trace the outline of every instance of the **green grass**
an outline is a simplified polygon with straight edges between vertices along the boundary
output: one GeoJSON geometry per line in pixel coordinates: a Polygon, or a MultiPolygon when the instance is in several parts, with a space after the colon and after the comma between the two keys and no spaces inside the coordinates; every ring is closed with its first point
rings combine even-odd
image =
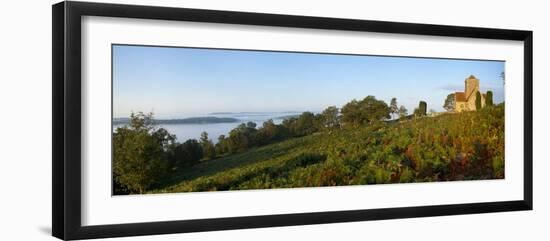
{"type": "Polygon", "coordinates": [[[395,123],[383,123],[366,127],[346,128],[328,132],[321,132],[307,136],[288,140],[201,163],[164,180],[159,188],[155,189],[151,193],[257,189],[349,185],[441,181],[493,179],[504,178],[504,106],[500,105],[473,112],[443,115],[431,118],[427,117],[395,123]]]}

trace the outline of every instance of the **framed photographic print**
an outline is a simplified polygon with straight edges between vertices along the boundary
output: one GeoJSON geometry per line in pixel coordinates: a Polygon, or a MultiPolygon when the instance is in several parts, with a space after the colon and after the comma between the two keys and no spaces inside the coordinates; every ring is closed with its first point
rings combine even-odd
{"type": "Polygon", "coordinates": [[[527,31],[284,15],[66,1],[53,5],[53,236],[63,239],[78,239],[344,222],[524,210],[532,210],[532,31],[527,31]]]}

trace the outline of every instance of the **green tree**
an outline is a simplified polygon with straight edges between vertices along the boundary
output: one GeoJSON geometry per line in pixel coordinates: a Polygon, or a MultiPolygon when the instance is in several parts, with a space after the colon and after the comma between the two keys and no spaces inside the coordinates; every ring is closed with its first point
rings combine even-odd
{"type": "Polygon", "coordinates": [[[331,130],[340,127],[340,122],[339,111],[337,107],[333,106],[329,106],[323,111],[321,115],[322,117],[322,126],[327,129],[331,130]]]}
{"type": "Polygon", "coordinates": [[[390,109],[386,103],[382,100],[378,100],[373,96],[366,96],[362,101],[353,100],[342,107],[341,111],[342,117],[342,122],[346,124],[357,125],[361,125],[383,120],[391,118],[390,115],[390,109]]]}
{"type": "Polygon", "coordinates": [[[257,126],[258,125],[254,122],[249,121],[249,122],[246,123],[246,127],[250,129],[255,129],[257,126]]]}
{"type": "Polygon", "coordinates": [[[246,122],[248,123],[243,123],[238,126],[229,132],[229,135],[227,144],[229,151],[233,153],[241,151],[253,146],[256,145],[255,140],[257,130],[256,128],[256,123],[252,122],[246,122]]]}
{"type": "Polygon", "coordinates": [[[406,106],[401,105],[399,108],[399,118],[402,119],[406,118],[408,114],[408,110],[404,107],[406,106]]]}
{"type": "Polygon", "coordinates": [[[177,143],[172,146],[171,151],[170,159],[172,164],[173,169],[179,170],[199,163],[199,162],[203,157],[203,151],[202,146],[197,140],[193,139],[189,139],[183,143],[177,143]]]}
{"type": "Polygon", "coordinates": [[[395,97],[391,99],[390,106],[390,112],[392,116],[396,115],[400,112],[399,111],[397,104],[397,101],[395,97]]]}
{"type": "Polygon", "coordinates": [[[203,143],[205,143],[209,141],[208,134],[207,132],[203,131],[202,133],[201,131],[201,136],[199,142],[200,140],[201,145],[203,143]]]}
{"type": "Polygon", "coordinates": [[[449,94],[445,100],[443,107],[445,109],[448,111],[453,111],[455,110],[455,106],[456,102],[455,95],[454,93],[450,94],[449,94]]]}
{"type": "Polygon", "coordinates": [[[166,160],[166,150],[174,143],[175,137],[171,135],[164,129],[156,129],[154,125],[152,113],[146,114],[140,112],[136,114],[132,113],[130,119],[130,125],[117,128],[113,135],[113,180],[120,186],[132,193],[143,193],[159,180],[167,171],[169,166],[166,160]]]}
{"type": "Polygon", "coordinates": [[[216,153],[219,154],[223,154],[228,152],[228,150],[226,136],[222,134],[218,137],[218,141],[215,146],[216,148],[216,153]]]}
{"type": "Polygon", "coordinates": [[[314,133],[318,131],[322,126],[323,119],[322,114],[316,115],[310,112],[304,112],[297,117],[292,117],[284,119],[282,124],[282,128],[284,131],[286,137],[295,137],[309,135],[314,133]]]}
{"type": "Polygon", "coordinates": [[[166,151],[169,147],[171,145],[175,142],[176,136],[172,134],[170,134],[167,130],[163,128],[159,128],[151,132],[152,138],[158,142],[156,143],[162,146],[164,151],[166,151]]]}
{"type": "Polygon", "coordinates": [[[291,117],[283,119],[282,125],[285,135],[285,137],[292,137],[296,136],[295,131],[295,127],[297,119],[297,117],[291,117]]]}
{"type": "Polygon", "coordinates": [[[476,110],[480,110],[482,107],[481,93],[478,90],[476,94],[475,107],[476,105],[476,110]]]}
{"type": "Polygon", "coordinates": [[[202,147],[203,153],[203,157],[207,159],[211,159],[215,158],[216,154],[216,152],[215,147],[213,143],[208,137],[208,133],[206,132],[202,132],[201,134],[200,143],[202,147]]]}
{"type": "Polygon", "coordinates": [[[420,101],[419,103],[419,107],[416,109],[415,110],[414,115],[418,117],[426,116],[427,114],[427,103],[424,101],[420,101]]]}
{"type": "Polygon", "coordinates": [[[256,141],[259,145],[263,145],[271,143],[282,139],[283,137],[283,131],[281,130],[281,126],[275,124],[271,118],[263,123],[261,128],[258,129],[256,136],[256,141]]]}
{"type": "Polygon", "coordinates": [[[295,125],[295,133],[299,136],[303,136],[311,134],[317,131],[317,126],[315,115],[311,112],[303,112],[297,119],[295,125]]]}
{"type": "Polygon", "coordinates": [[[493,92],[491,91],[487,91],[485,98],[486,106],[492,106],[494,105],[493,100],[493,92]]]}

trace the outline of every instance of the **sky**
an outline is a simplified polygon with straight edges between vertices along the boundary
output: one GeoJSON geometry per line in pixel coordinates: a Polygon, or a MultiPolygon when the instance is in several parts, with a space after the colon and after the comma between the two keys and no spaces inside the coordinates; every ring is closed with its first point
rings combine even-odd
{"type": "Polygon", "coordinates": [[[389,104],[392,97],[397,98],[398,105],[404,105],[411,113],[421,100],[426,101],[430,110],[443,111],[443,104],[447,95],[456,91],[464,91],[464,80],[472,74],[480,80],[480,89],[484,93],[488,90],[493,91],[494,103],[501,103],[504,99],[504,88],[500,73],[504,71],[505,62],[499,61],[441,59],[427,58],[307,53],[163,47],[113,45],[113,117],[128,117],[131,112],[153,112],[156,118],[181,118],[195,116],[203,116],[213,112],[270,112],[309,111],[318,112],[329,106],[341,107],[353,99],[361,100],[370,94],[389,104]]]}

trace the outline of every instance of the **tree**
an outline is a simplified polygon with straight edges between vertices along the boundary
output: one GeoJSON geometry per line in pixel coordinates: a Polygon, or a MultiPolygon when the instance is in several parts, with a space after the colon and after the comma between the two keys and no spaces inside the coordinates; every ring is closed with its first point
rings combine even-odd
{"type": "Polygon", "coordinates": [[[228,151],[233,153],[241,151],[253,146],[256,145],[255,140],[257,130],[256,128],[256,123],[252,122],[246,122],[248,123],[243,123],[233,129],[229,132],[229,136],[227,142],[228,151]]]}
{"type": "Polygon", "coordinates": [[[406,106],[401,105],[399,108],[398,113],[399,111],[399,118],[402,119],[406,118],[407,114],[408,116],[408,110],[404,107],[406,106]]]}
{"type": "Polygon", "coordinates": [[[219,154],[223,154],[228,152],[228,150],[226,136],[222,134],[218,137],[218,141],[215,146],[216,148],[216,153],[219,154]]]}
{"type": "Polygon", "coordinates": [[[295,125],[295,133],[299,136],[303,136],[311,134],[317,131],[317,126],[315,115],[311,112],[303,112],[297,119],[295,125]]]}
{"type": "Polygon", "coordinates": [[[419,102],[419,106],[416,110],[415,108],[415,116],[419,117],[426,116],[427,112],[427,103],[425,101],[421,101],[419,102]]]}
{"type": "Polygon", "coordinates": [[[157,141],[157,144],[162,146],[164,151],[166,151],[170,145],[174,143],[176,138],[176,136],[172,134],[170,134],[167,130],[163,128],[159,128],[151,133],[153,138],[153,139],[157,141]]]}
{"type": "Polygon", "coordinates": [[[373,96],[366,96],[362,101],[353,100],[342,107],[341,111],[342,115],[342,122],[345,124],[358,125],[369,124],[376,121],[379,121],[391,118],[390,113],[390,109],[386,103],[382,100],[378,100],[373,96]]]}
{"type": "Polygon", "coordinates": [[[397,104],[397,101],[395,97],[391,99],[390,106],[390,112],[392,116],[396,115],[400,112],[399,111],[397,104]]]}
{"type": "Polygon", "coordinates": [[[207,159],[211,159],[215,158],[216,154],[215,147],[213,143],[208,137],[208,133],[206,132],[202,132],[201,134],[200,143],[202,147],[203,153],[203,157],[207,159]]]}
{"type": "Polygon", "coordinates": [[[143,193],[159,180],[168,170],[168,163],[166,160],[166,151],[174,142],[175,138],[164,129],[156,129],[153,123],[153,113],[145,114],[140,112],[136,114],[132,113],[130,119],[130,125],[117,128],[113,135],[113,178],[116,186],[120,186],[132,193],[143,193]]]}
{"type": "Polygon", "coordinates": [[[255,129],[257,125],[255,122],[252,122],[250,121],[246,123],[246,127],[250,129],[255,129]]]}
{"type": "Polygon", "coordinates": [[[180,169],[194,165],[199,163],[199,162],[203,157],[203,149],[201,144],[197,140],[193,139],[189,139],[183,143],[177,143],[172,146],[171,151],[171,155],[170,159],[172,163],[173,169],[180,169]]]}
{"type": "Polygon", "coordinates": [[[321,115],[322,119],[322,126],[327,129],[331,130],[340,127],[340,122],[339,111],[337,107],[333,106],[329,106],[323,111],[321,115]]]}
{"type": "Polygon", "coordinates": [[[476,110],[480,110],[482,107],[481,93],[478,90],[476,94],[475,107],[476,105],[476,110]]]}
{"type": "Polygon", "coordinates": [[[493,92],[491,91],[487,91],[485,98],[485,103],[486,101],[485,105],[488,106],[492,106],[494,105],[493,100],[493,92]]]}
{"type": "Polygon", "coordinates": [[[443,108],[448,111],[455,111],[455,107],[456,103],[455,94],[453,93],[451,94],[449,94],[445,100],[443,108]]]}
{"type": "Polygon", "coordinates": [[[208,133],[204,131],[202,133],[201,131],[200,143],[205,143],[209,141],[208,137],[208,133]]]}
{"type": "Polygon", "coordinates": [[[263,145],[268,144],[281,139],[283,138],[283,131],[281,130],[281,126],[275,124],[271,118],[263,123],[261,128],[258,129],[256,136],[256,141],[259,145],[263,145]]]}

